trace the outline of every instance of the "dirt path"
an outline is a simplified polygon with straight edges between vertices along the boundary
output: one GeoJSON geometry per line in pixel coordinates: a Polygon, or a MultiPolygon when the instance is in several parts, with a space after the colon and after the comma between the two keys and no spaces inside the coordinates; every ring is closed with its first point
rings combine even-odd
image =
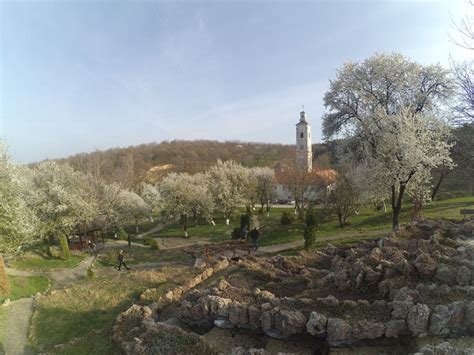
{"type": "Polygon", "coordinates": [[[27,340],[28,334],[29,324],[33,311],[33,299],[30,297],[11,302],[8,307],[9,311],[7,317],[7,326],[3,344],[6,355],[29,354],[33,354],[33,352],[29,349],[27,340]]]}
{"type": "MultiPolygon", "coordinates": [[[[360,236],[374,236],[378,235],[383,236],[389,233],[392,230],[386,229],[381,230],[377,230],[361,232],[357,232],[347,233],[330,236],[319,238],[317,238],[317,241],[329,241],[342,239],[360,236]]],[[[304,240],[297,240],[297,241],[286,243],[274,245],[266,246],[259,247],[258,252],[261,253],[274,253],[290,249],[298,248],[304,246],[304,240]]]]}
{"type": "Polygon", "coordinates": [[[51,280],[53,288],[61,288],[66,287],[82,279],[86,278],[86,272],[88,267],[93,263],[94,257],[90,256],[80,262],[80,264],[75,267],[70,269],[66,268],[57,270],[49,271],[34,271],[18,270],[9,268],[5,268],[8,275],[26,276],[46,276],[51,280]]]}
{"type": "Polygon", "coordinates": [[[197,245],[203,245],[210,244],[212,243],[202,240],[198,240],[190,238],[189,239],[183,238],[165,237],[167,238],[156,238],[157,241],[161,250],[167,250],[187,247],[197,245]]]}

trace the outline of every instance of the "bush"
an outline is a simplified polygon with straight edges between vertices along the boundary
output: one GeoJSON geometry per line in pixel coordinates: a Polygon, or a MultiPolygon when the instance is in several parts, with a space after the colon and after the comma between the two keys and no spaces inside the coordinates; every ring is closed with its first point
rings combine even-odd
{"type": "Polygon", "coordinates": [[[234,229],[231,234],[232,239],[236,240],[241,238],[241,229],[237,227],[235,228],[234,229]]]}
{"type": "Polygon", "coordinates": [[[148,238],[147,240],[147,244],[149,245],[151,249],[156,250],[160,250],[159,245],[157,240],[153,238],[148,238]]]}
{"type": "Polygon", "coordinates": [[[306,212],[305,224],[304,237],[305,245],[305,249],[307,250],[313,247],[315,243],[316,235],[315,226],[316,228],[317,222],[316,216],[314,212],[315,211],[310,210],[306,212]]]}
{"type": "Polygon", "coordinates": [[[69,259],[70,255],[70,252],[67,238],[65,235],[61,235],[59,238],[60,242],[61,252],[61,257],[66,260],[69,259]]]}
{"type": "Polygon", "coordinates": [[[240,217],[240,229],[242,229],[246,227],[248,228],[250,225],[250,215],[248,214],[242,214],[240,217]]]}
{"type": "Polygon", "coordinates": [[[294,215],[291,214],[285,211],[286,212],[283,212],[280,219],[280,223],[283,225],[289,225],[293,223],[294,221],[294,215]]]}
{"type": "Polygon", "coordinates": [[[324,209],[318,209],[316,212],[316,227],[318,224],[322,224],[330,222],[334,219],[334,215],[331,209],[327,208],[322,208],[324,209]]]}
{"type": "Polygon", "coordinates": [[[121,226],[118,232],[118,238],[122,240],[126,240],[128,239],[128,235],[124,228],[122,227],[121,226]]]}
{"type": "Polygon", "coordinates": [[[95,278],[95,274],[92,268],[92,266],[89,266],[87,269],[87,277],[92,280],[93,279],[95,278]]]}

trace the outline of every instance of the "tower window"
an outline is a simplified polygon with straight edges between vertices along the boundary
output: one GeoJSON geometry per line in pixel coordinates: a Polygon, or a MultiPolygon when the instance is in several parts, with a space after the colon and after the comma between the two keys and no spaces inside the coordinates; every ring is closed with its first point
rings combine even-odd
{"type": "Polygon", "coordinates": [[[300,134],[300,138],[304,138],[304,135],[302,131],[300,134]]]}

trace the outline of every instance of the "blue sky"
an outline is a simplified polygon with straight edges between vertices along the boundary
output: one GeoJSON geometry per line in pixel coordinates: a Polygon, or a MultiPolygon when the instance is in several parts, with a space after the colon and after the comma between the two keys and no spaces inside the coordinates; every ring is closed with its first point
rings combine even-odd
{"type": "Polygon", "coordinates": [[[449,34],[453,33],[451,18],[462,18],[470,8],[462,0],[428,1],[208,1],[121,1],[117,0],[9,1],[2,0],[0,6],[0,135],[7,143],[13,159],[23,162],[62,157],[80,152],[175,139],[209,139],[293,143],[293,130],[303,103],[312,126],[316,142],[321,141],[320,124],[324,110],[322,98],[337,69],[346,61],[360,61],[378,51],[398,51],[419,62],[448,64],[450,55],[457,59],[467,58],[469,53],[450,43],[449,34]]]}

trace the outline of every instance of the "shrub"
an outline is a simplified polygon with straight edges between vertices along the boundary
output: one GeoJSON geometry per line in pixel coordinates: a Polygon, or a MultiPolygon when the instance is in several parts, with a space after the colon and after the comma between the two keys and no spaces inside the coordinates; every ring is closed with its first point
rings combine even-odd
{"type": "Polygon", "coordinates": [[[160,250],[159,245],[157,240],[153,238],[149,238],[148,237],[147,242],[151,249],[156,250],[160,250]]]}
{"type": "Polygon", "coordinates": [[[248,214],[242,214],[240,217],[240,229],[244,229],[242,228],[247,227],[247,229],[250,225],[250,215],[248,214]]]}
{"type": "Polygon", "coordinates": [[[70,256],[70,252],[67,237],[63,235],[62,235],[59,237],[61,250],[61,255],[64,260],[69,259],[70,256]]]}
{"type": "Polygon", "coordinates": [[[128,235],[127,233],[123,227],[119,227],[121,228],[118,231],[118,238],[122,240],[126,240],[128,239],[128,235]]]}
{"type": "Polygon", "coordinates": [[[237,227],[235,228],[234,229],[231,234],[232,239],[236,240],[241,238],[241,229],[237,227]]]}
{"type": "Polygon", "coordinates": [[[92,268],[92,265],[88,267],[87,270],[87,277],[92,280],[95,276],[95,274],[92,268]]]}
{"type": "Polygon", "coordinates": [[[286,212],[283,212],[280,219],[280,223],[283,225],[289,225],[293,223],[294,221],[294,215],[291,214],[285,211],[286,212]]]}

